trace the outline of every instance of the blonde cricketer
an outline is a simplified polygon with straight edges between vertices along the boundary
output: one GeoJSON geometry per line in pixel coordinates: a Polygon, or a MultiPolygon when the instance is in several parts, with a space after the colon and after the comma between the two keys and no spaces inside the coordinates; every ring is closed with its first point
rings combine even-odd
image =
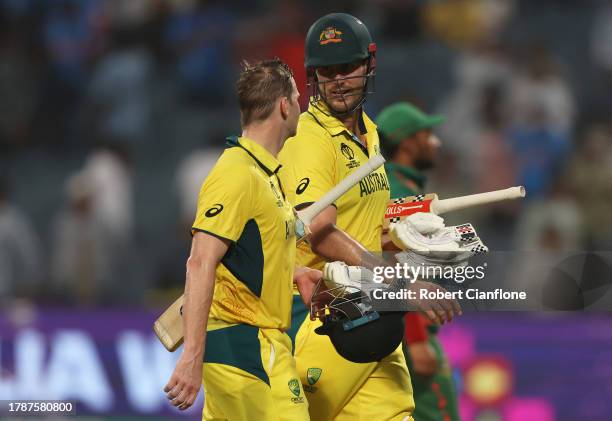
{"type": "Polygon", "coordinates": [[[308,403],[303,392],[292,351],[291,339],[285,332],[290,326],[293,284],[312,284],[320,279],[320,271],[301,268],[294,270],[296,245],[294,212],[286,197],[285,190],[278,177],[280,166],[277,155],[288,137],[295,135],[300,111],[298,101],[299,94],[289,68],[277,59],[245,66],[236,84],[241,116],[242,136],[227,139],[226,149],[202,185],[194,224],[191,252],[188,258],[183,316],[184,349],[164,390],[173,405],[184,410],[192,405],[203,383],[205,400],[202,418],[208,420],[309,420],[308,403]]]}

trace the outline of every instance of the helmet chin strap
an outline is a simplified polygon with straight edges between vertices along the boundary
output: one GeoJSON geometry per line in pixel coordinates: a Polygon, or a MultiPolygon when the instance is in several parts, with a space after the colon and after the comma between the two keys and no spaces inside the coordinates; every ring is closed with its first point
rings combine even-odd
{"type": "MultiPolygon", "coordinates": [[[[326,104],[329,111],[334,117],[340,118],[348,116],[359,110],[362,106],[366,99],[367,94],[365,89],[366,83],[360,94],[350,94],[346,95],[342,94],[340,96],[344,105],[345,111],[339,111],[333,108],[330,103],[325,96],[321,94],[322,99],[326,104]],[[347,101],[347,97],[355,96],[360,95],[359,99],[353,106],[349,108],[347,101]]],[[[339,80],[335,82],[339,84],[339,80]]]]}

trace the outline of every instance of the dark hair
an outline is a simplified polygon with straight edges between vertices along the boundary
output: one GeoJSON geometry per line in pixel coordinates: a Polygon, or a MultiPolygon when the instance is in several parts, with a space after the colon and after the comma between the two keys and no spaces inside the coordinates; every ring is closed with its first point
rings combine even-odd
{"type": "Polygon", "coordinates": [[[272,112],[277,99],[281,97],[287,97],[291,102],[291,96],[293,89],[291,81],[293,73],[289,67],[283,61],[278,58],[261,61],[251,65],[247,61],[243,61],[243,69],[236,84],[240,110],[242,127],[246,126],[254,121],[263,120],[269,117],[272,112]]]}

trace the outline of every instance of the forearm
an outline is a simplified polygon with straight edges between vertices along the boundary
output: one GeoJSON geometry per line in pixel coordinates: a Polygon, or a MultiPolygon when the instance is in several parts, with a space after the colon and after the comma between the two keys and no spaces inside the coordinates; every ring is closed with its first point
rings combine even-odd
{"type": "Polygon", "coordinates": [[[212,262],[190,258],[187,263],[186,285],[185,292],[185,300],[183,309],[184,352],[196,359],[197,357],[201,362],[203,358],[206,329],[214,290],[215,274],[215,266],[212,262]]]}
{"type": "Polygon", "coordinates": [[[313,251],[317,254],[323,257],[328,261],[342,261],[351,266],[360,266],[372,269],[377,266],[386,266],[390,263],[384,260],[381,256],[377,256],[366,249],[358,242],[333,224],[329,224],[322,228],[311,236],[311,246],[313,251]]]}

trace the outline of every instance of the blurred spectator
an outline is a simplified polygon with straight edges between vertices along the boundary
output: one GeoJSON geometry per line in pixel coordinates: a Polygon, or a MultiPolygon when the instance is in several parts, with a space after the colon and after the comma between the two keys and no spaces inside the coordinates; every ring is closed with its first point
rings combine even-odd
{"type": "Polygon", "coordinates": [[[575,104],[567,82],[562,78],[548,51],[540,46],[533,46],[523,59],[522,65],[511,82],[510,89],[509,108],[511,129],[508,135],[517,160],[518,184],[524,185],[529,193],[527,198],[532,199],[547,193],[554,181],[559,175],[570,151],[570,137],[574,125],[575,111],[575,104]]]}
{"type": "Polygon", "coordinates": [[[523,127],[533,126],[535,123],[559,135],[567,137],[571,132],[574,126],[576,110],[575,102],[568,83],[562,76],[558,68],[558,64],[553,60],[548,49],[540,45],[534,45],[528,48],[518,66],[518,70],[513,78],[510,88],[510,103],[511,121],[514,126],[523,127]]]}
{"type": "MultiPolygon", "coordinates": [[[[156,259],[157,265],[156,270],[158,277],[156,287],[164,289],[184,289],[185,265],[185,259],[189,254],[189,250],[191,246],[191,241],[189,233],[195,218],[198,197],[203,182],[223,151],[221,148],[199,148],[192,151],[180,161],[175,174],[174,184],[178,193],[180,217],[175,226],[174,235],[165,239],[163,254],[156,259]]],[[[223,139],[223,136],[212,135],[210,139],[223,139]]]]}
{"type": "Polygon", "coordinates": [[[123,139],[132,143],[145,139],[151,124],[151,97],[150,92],[153,87],[153,70],[154,62],[151,54],[144,44],[143,33],[137,29],[119,28],[112,34],[111,49],[98,64],[93,72],[89,89],[89,98],[92,108],[91,113],[98,119],[93,124],[103,136],[123,139]]]}
{"type": "Polygon", "coordinates": [[[601,2],[600,7],[596,11],[591,33],[591,54],[594,64],[612,74],[612,5],[608,2],[601,2]]]}
{"type": "Polygon", "coordinates": [[[0,298],[4,298],[19,295],[33,295],[41,285],[43,269],[42,265],[41,244],[28,217],[17,207],[11,203],[8,194],[8,187],[5,180],[0,179],[0,298]]]}
{"type": "MultiPolygon", "coordinates": [[[[512,70],[506,50],[503,46],[496,44],[488,44],[465,52],[458,57],[455,63],[455,88],[442,103],[442,113],[447,116],[447,122],[441,129],[449,149],[457,156],[459,168],[463,176],[474,182],[482,171],[481,166],[482,159],[481,152],[481,135],[491,123],[484,120],[489,118],[484,102],[492,100],[485,97],[492,94],[485,92],[494,85],[498,91],[497,95],[504,94],[503,98],[493,98],[497,103],[505,103],[505,88],[511,79],[512,70]]],[[[497,107],[502,107],[502,104],[493,104],[497,107]]],[[[497,122],[498,127],[504,122],[497,122]]]]}
{"type": "Polygon", "coordinates": [[[95,191],[91,182],[85,174],[78,174],[71,177],[65,185],[66,205],[57,217],[54,227],[52,266],[53,291],[60,302],[76,302],[82,305],[90,305],[96,300],[96,295],[100,293],[98,286],[101,280],[109,277],[108,270],[109,252],[108,248],[104,247],[106,232],[94,213],[92,207],[95,191]]]}
{"type": "Polygon", "coordinates": [[[593,23],[591,27],[590,40],[590,57],[593,64],[594,70],[591,83],[584,87],[590,90],[591,97],[587,107],[588,116],[596,120],[599,119],[608,118],[612,113],[612,97],[608,94],[612,89],[612,3],[603,0],[595,10],[593,23]]]}
{"type": "Polygon", "coordinates": [[[580,211],[572,197],[568,193],[568,189],[559,181],[555,186],[549,196],[533,201],[526,206],[517,224],[517,250],[572,251],[581,249],[584,245],[580,234],[583,222],[580,211]]]}
{"type": "Polygon", "coordinates": [[[584,220],[584,236],[588,247],[595,249],[609,249],[612,245],[612,223],[610,219],[612,212],[612,134],[609,128],[602,126],[594,126],[588,130],[585,137],[576,154],[571,161],[566,176],[566,181],[578,205],[584,220]]]}
{"type": "MultiPolygon", "coordinates": [[[[53,271],[55,286],[63,291],[73,291],[77,302],[84,305],[114,301],[119,301],[122,297],[115,296],[117,291],[126,288],[125,281],[128,277],[126,270],[127,254],[132,245],[133,225],[133,197],[131,176],[127,161],[127,154],[122,147],[114,145],[104,147],[94,151],[85,164],[84,168],[70,178],[66,184],[66,205],[58,217],[55,225],[54,242],[53,271]]],[[[122,296],[127,296],[126,291],[122,291],[122,296]]]]}
{"type": "Polygon", "coordinates": [[[86,81],[87,75],[87,62],[95,50],[96,34],[96,27],[92,18],[94,9],[99,3],[92,0],[55,0],[49,4],[49,8],[44,26],[43,39],[49,59],[50,69],[57,82],[64,88],[66,93],[76,95],[86,81]]]}
{"type": "MultiPolygon", "coordinates": [[[[239,59],[279,56],[292,65],[304,105],[308,101],[303,63],[303,41],[308,26],[318,17],[330,11],[347,11],[371,21],[381,56],[376,95],[367,101],[371,110],[412,93],[422,99],[424,108],[441,110],[448,118],[439,135],[443,138],[441,164],[432,175],[431,191],[450,197],[525,183],[532,206],[515,202],[449,214],[447,223],[474,222],[492,249],[510,249],[516,225],[544,225],[547,211],[573,226],[569,198],[553,191],[563,173],[584,223],[583,233],[589,247],[608,248],[612,232],[606,219],[612,211],[609,133],[600,127],[578,143],[575,157],[570,145],[575,127],[587,127],[595,121],[607,122],[612,114],[612,56],[611,39],[612,6],[604,0],[579,4],[570,1],[464,0],[412,1],[395,0],[322,2],[287,1],[151,0],[0,0],[0,165],[8,165],[10,173],[32,175],[14,180],[15,197],[42,228],[58,205],[54,195],[69,168],[89,154],[89,160],[70,187],[55,239],[64,272],[53,270],[64,285],[83,284],[80,301],[99,301],[94,292],[105,290],[110,298],[113,283],[130,279],[130,285],[149,285],[169,273],[167,279],[183,282],[185,227],[191,224],[198,190],[216,151],[197,149],[203,136],[211,140],[217,129],[225,135],[238,125],[238,115],[226,105],[235,98],[231,84],[239,59]],[[130,167],[117,151],[95,149],[92,140],[100,136],[124,143],[139,160],[134,182],[146,214],[138,219],[144,239],[134,248],[134,193],[130,167]],[[177,221],[173,206],[147,206],[152,201],[178,194],[180,201],[180,230],[173,236],[177,221]],[[130,265],[142,271],[133,278],[125,275],[126,258],[165,263],[165,259],[178,264],[130,265]],[[533,39],[547,40],[547,48],[534,46],[533,39]],[[179,157],[188,155],[178,168],[174,166],[179,157]]],[[[556,221],[527,243],[554,249],[572,243],[556,221]]]]}
{"type": "Polygon", "coordinates": [[[24,33],[23,24],[27,21],[3,19],[0,11],[0,152],[7,146],[12,147],[18,145],[23,145],[29,140],[30,132],[30,127],[38,99],[38,93],[36,89],[37,80],[41,75],[37,66],[32,66],[32,54],[28,37],[24,33]]]}
{"type": "Polygon", "coordinates": [[[46,54],[47,66],[41,83],[40,102],[36,118],[38,122],[36,135],[44,138],[47,143],[51,145],[68,143],[75,128],[75,113],[88,79],[88,66],[91,59],[100,51],[102,40],[101,26],[93,19],[100,10],[100,3],[93,0],[55,0],[48,3],[40,32],[42,46],[46,54]]]}
{"type": "Polygon", "coordinates": [[[133,234],[133,217],[134,207],[133,202],[134,198],[130,165],[131,159],[127,147],[114,141],[116,143],[109,143],[94,150],[87,160],[81,172],[87,179],[95,193],[92,203],[93,210],[97,217],[117,242],[125,244],[131,241],[133,234]]]}
{"type": "Polygon", "coordinates": [[[444,0],[432,2],[425,2],[423,9],[423,20],[426,31],[432,36],[454,46],[474,46],[493,39],[497,39],[498,34],[502,31],[514,11],[515,0],[444,0]]]}
{"type": "Polygon", "coordinates": [[[222,150],[218,148],[205,148],[192,151],[179,163],[176,174],[176,186],[179,194],[181,221],[189,229],[194,220],[198,197],[203,182],[221,154],[222,150]]]}
{"type": "Polygon", "coordinates": [[[583,222],[580,211],[565,185],[558,181],[548,196],[526,203],[516,225],[514,253],[508,253],[507,258],[513,260],[509,267],[514,269],[507,271],[507,283],[518,290],[525,291],[530,299],[523,303],[517,303],[517,310],[524,306],[524,310],[533,310],[535,305],[544,304],[544,309],[549,308],[547,303],[557,300],[555,293],[559,294],[564,285],[558,283],[558,272],[553,269],[557,267],[563,259],[575,252],[583,249],[584,245],[580,234],[583,222]],[[545,289],[551,278],[556,285],[550,290],[545,289]]]}
{"type": "Polygon", "coordinates": [[[543,196],[548,192],[552,184],[561,172],[569,151],[569,138],[545,125],[537,114],[529,125],[514,127],[510,132],[510,141],[517,160],[517,183],[526,187],[529,200],[543,196]]]}
{"type": "Polygon", "coordinates": [[[235,27],[233,18],[226,3],[219,0],[195,0],[191,2],[181,2],[174,14],[170,17],[166,34],[166,41],[169,49],[176,58],[176,63],[180,86],[183,97],[206,105],[217,106],[225,102],[229,90],[228,85],[229,81],[227,77],[231,64],[230,60],[235,27]]]}
{"type": "MultiPolygon", "coordinates": [[[[482,130],[478,138],[481,158],[480,171],[478,175],[478,191],[490,191],[513,185],[516,180],[515,170],[516,166],[512,150],[507,139],[504,103],[504,91],[501,85],[494,84],[486,87],[482,93],[480,107],[480,118],[482,122],[482,130]]],[[[500,205],[499,209],[508,209],[508,204],[500,205]]]]}

